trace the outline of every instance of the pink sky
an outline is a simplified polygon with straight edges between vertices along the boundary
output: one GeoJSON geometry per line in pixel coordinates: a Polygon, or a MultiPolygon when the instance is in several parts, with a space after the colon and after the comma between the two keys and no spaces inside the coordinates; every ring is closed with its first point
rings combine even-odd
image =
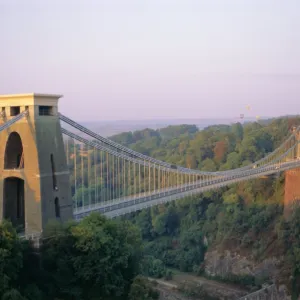
{"type": "Polygon", "coordinates": [[[242,114],[267,116],[300,113],[300,35],[299,0],[254,0],[248,1],[224,0],[180,0],[118,0],[87,1],[31,0],[26,1],[10,0],[1,0],[0,8],[0,94],[36,92],[64,94],[60,104],[60,111],[78,120],[103,120],[132,119],[236,117],[242,114]],[[253,109],[249,112],[244,108],[249,104],[253,109]]]}

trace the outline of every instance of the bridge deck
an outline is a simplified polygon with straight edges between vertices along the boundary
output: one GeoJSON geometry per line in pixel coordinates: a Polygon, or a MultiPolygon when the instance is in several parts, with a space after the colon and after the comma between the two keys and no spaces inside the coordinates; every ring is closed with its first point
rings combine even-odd
{"type": "Polygon", "coordinates": [[[74,211],[74,218],[78,220],[86,216],[92,212],[95,211],[99,212],[109,217],[115,217],[144,209],[156,205],[180,199],[194,194],[198,194],[207,191],[225,186],[243,181],[273,174],[295,168],[300,167],[300,161],[298,160],[282,163],[279,168],[278,165],[271,165],[264,168],[258,168],[243,172],[242,174],[230,176],[226,178],[209,182],[198,182],[195,184],[182,186],[170,189],[162,190],[158,193],[153,193],[149,195],[141,197],[129,197],[121,199],[117,199],[101,203],[94,206],[80,208],[74,211]]]}

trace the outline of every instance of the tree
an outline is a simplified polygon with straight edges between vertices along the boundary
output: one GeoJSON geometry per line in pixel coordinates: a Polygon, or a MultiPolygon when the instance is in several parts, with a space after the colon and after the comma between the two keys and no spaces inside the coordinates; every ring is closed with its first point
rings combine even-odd
{"type": "Polygon", "coordinates": [[[186,160],[186,166],[191,169],[195,169],[197,168],[197,164],[196,157],[194,155],[190,154],[188,154],[186,160]]]}
{"type": "Polygon", "coordinates": [[[79,281],[83,282],[83,294],[85,299],[91,299],[98,295],[102,295],[103,299],[110,299],[110,297],[124,297],[128,291],[131,282],[138,273],[138,263],[140,255],[141,238],[137,229],[127,221],[123,222],[115,222],[107,219],[100,215],[96,214],[85,219],[75,227],[73,228],[72,233],[75,238],[75,248],[81,254],[73,259],[73,264],[79,281]]]}
{"type": "Polygon", "coordinates": [[[2,300],[27,300],[24,297],[23,298],[19,291],[15,289],[12,289],[4,293],[1,299],[2,300]]]}
{"type": "Polygon", "coordinates": [[[47,274],[48,281],[47,285],[48,295],[55,297],[66,299],[102,299],[121,299],[126,298],[133,278],[138,274],[141,251],[141,239],[139,231],[128,221],[120,222],[109,220],[99,214],[92,214],[83,220],[78,224],[69,224],[63,227],[56,229],[56,235],[52,238],[46,239],[42,249],[43,262],[43,266],[47,274]]]}
{"type": "Polygon", "coordinates": [[[157,259],[150,255],[146,255],[141,262],[142,268],[141,266],[142,274],[145,274],[143,275],[148,276],[156,278],[160,278],[164,276],[166,271],[165,267],[163,263],[160,259],[157,259]]]}
{"type": "Polygon", "coordinates": [[[240,197],[236,194],[231,192],[231,193],[224,194],[224,203],[230,204],[234,204],[238,202],[239,198],[240,197]]]}
{"type": "Polygon", "coordinates": [[[161,214],[154,218],[153,223],[153,228],[154,232],[158,235],[163,235],[167,232],[166,229],[167,216],[164,212],[164,214],[161,214]]]}
{"type": "Polygon", "coordinates": [[[145,239],[151,239],[152,235],[152,230],[153,230],[152,226],[152,222],[151,213],[149,209],[145,209],[138,213],[138,214],[136,217],[136,224],[141,231],[142,237],[145,239]]]}
{"type": "Polygon", "coordinates": [[[242,126],[241,123],[237,123],[231,126],[233,127],[231,129],[234,134],[237,138],[238,140],[242,140],[243,138],[243,133],[244,131],[242,126]]]}
{"type": "Polygon", "coordinates": [[[151,300],[158,299],[159,297],[159,293],[152,288],[149,281],[141,276],[137,276],[134,280],[131,286],[129,296],[129,300],[151,300]]]}
{"type": "Polygon", "coordinates": [[[181,234],[180,241],[180,266],[183,271],[192,271],[194,266],[194,265],[199,266],[204,261],[205,247],[203,241],[203,235],[201,232],[202,228],[197,225],[194,225],[185,232],[181,234]]]}
{"type": "MultiPolygon", "coordinates": [[[[0,297],[2,297],[7,291],[6,298],[9,294],[9,290],[15,285],[18,278],[18,274],[22,267],[22,258],[23,260],[22,251],[22,246],[21,242],[18,238],[17,234],[11,223],[5,221],[0,224],[0,297]]],[[[14,294],[16,292],[11,292],[14,294]]],[[[7,298],[5,299],[11,299],[7,298]]]]}
{"type": "Polygon", "coordinates": [[[221,162],[223,161],[225,157],[227,152],[228,146],[224,140],[216,142],[215,146],[213,152],[214,150],[214,156],[216,161],[220,163],[221,162]]]}
{"type": "Polygon", "coordinates": [[[230,153],[227,157],[226,165],[227,163],[230,170],[231,169],[238,168],[238,167],[240,164],[240,157],[238,153],[237,152],[234,152],[230,153]]]}
{"type": "Polygon", "coordinates": [[[215,162],[211,159],[207,158],[209,159],[206,159],[203,161],[202,168],[203,171],[209,171],[211,172],[216,171],[217,167],[216,169],[216,165],[215,162]]]}

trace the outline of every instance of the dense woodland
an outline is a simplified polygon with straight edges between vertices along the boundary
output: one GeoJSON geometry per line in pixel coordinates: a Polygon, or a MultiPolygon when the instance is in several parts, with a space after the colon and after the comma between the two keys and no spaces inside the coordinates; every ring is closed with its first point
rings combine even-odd
{"type": "MultiPolygon", "coordinates": [[[[270,178],[248,181],[197,196],[193,196],[171,203],[154,207],[116,220],[108,220],[98,214],[93,214],[77,224],[71,223],[63,225],[50,224],[39,252],[33,249],[28,242],[19,239],[10,224],[5,222],[0,225],[0,299],[156,299],[157,295],[138,274],[171,279],[173,269],[204,275],[204,255],[210,249],[225,248],[250,254],[259,261],[271,255],[278,256],[284,255],[286,262],[282,280],[296,296],[299,289],[300,277],[300,210],[295,208],[289,220],[283,219],[284,174],[270,178]]],[[[217,125],[201,130],[189,125],[173,126],[158,130],[147,130],[125,133],[112,137],[115,141],[147,155],[175,164],[197,169],[210,171],[231,169],[254,162],[273,150],[287,138],[292,127],[300,124],[300,118],[282,118],[261,123],[235,124],[231,126],[217,125]]],[[[251,276],[220,278],[220,280],[231,281],[250,287],[259,287],[270,279],[263,274],[258,279],[251,276]]],[[[109,187],[103,178],[103,189],[109,187]]],[[[81,193],[90,191],[83,187],[81,193]]]]}
{"type": "Polygon", "coordinates": [[[95,214],[88,217],[78,224],[72,223],[61,225],[56,223],[50,224],[43,238],[43,243],[39,250],[35,249],[28,241],[20,240],[15,231],[9,223],[3,222],[0,226],[0,295],[2,300],[19,300],[30,299],[34,300],[45,299],[53,300],[82,299],[130,299],[134,300],[143,299],[158,299],[158,294],[148,285],[144,279],[138,276],[142,252],[142,245],[140,231],[129,221],[116,221],[108,220],[99,214],[95,214]],[[137,298],[140,294],[145,295],[144,298],[137,298]]]}
{"type": "MultiPolygon", "coordinates": [[[[248,181],[217,190],[209,192],[143,211],[126,218],[130,220],[140,228],[144,242],[145,265],[144,273],[153,276],[171,276],[166,268],[172,268],[203,274],[203,262],[205,251],[209,249],[227,249],[252,255],[258,262],[269,256],[285,256],[286,261],[281,280],[288,285],[290,289],[298,290],[298,279],[300,252],[300,242],[298,238],[300,211],[296,208],[288,220],[283,217],[284,174],[272,177],[248,181]]],[[[158,131],[146,130],[142,132],[126,133],[116,136],[114,140],[138,151],[171,163],[184,165],[192,168],[210,171],[231,169],[249,164],[261,158],[278,147],[289,135],[293,126],[299,126],[300,118],[282,118],[261,123],[236,124],[229,126],[220,125],[212,126],[200,131],[194,126],[174,126],[165,128],[158,131]]],[[[267,275],[261,274],[260,279],[249,276],[242,277],[218,278],[222,280],[237,282],[250,287],[258,287],[269,280],[267,275]]]]}

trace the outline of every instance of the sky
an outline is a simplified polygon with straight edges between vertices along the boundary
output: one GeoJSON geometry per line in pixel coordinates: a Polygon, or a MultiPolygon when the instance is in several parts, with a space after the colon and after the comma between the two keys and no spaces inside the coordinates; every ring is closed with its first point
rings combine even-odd
{"type": "Polygon", "coordinates": [[[59,102],[59,111],[77,120],[87,121],[153,119],[220,118],[237,118],[242,114],[249,116],[275,116],[289,114],[300,114],[300,0],[294,0],[96,0],[0,0],[0,94],[10,94],[35,92],[65,95],[59,102]],[[245,108],[250,104],[251,110],[245,108]]]}

